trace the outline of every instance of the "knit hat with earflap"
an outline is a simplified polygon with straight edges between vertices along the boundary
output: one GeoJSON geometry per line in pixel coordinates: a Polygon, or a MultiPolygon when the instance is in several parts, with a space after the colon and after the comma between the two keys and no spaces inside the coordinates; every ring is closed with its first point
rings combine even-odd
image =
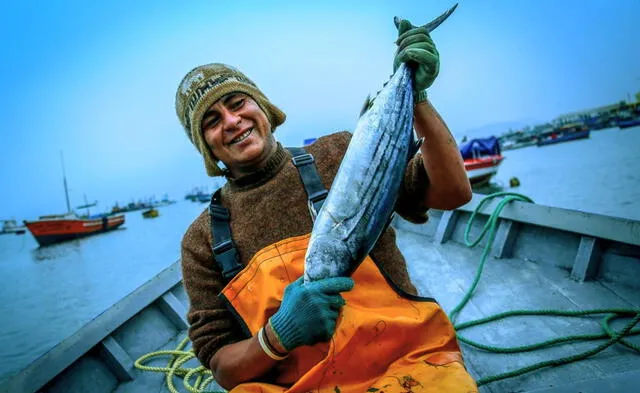
{"type": "Polygon", "coordinates": [[[176,95],[176,113],[188,137],[203,156],[206,170],[209,176],[224,176],[223,171],[219,168],[218,163],[204,139],[201,127],[201,122],[205,113],[210,106],[225,95],[234,92],[245,93],[255,101],[266,115],[271,125],[273,131],[286,120],[286,115],[269,101],[255,83],[238,70],[226,64],[214,63],[196,67],[185,76],[179,86],[176,95]]]}

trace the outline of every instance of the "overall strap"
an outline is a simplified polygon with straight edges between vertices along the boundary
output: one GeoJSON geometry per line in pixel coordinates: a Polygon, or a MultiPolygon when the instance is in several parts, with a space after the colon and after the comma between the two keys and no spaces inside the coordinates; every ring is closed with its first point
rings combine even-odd
{"type": "MultiPolygon", "coordinates": [[[[228,210],[221,205],[221,190],[217,189],[212,196],[209,210],[212,236],[215,242],[211,245],[215,261],[220,269],[225,280],[230,280],[243,269],[234,243],[232,239],[230,224],[230,215],[228,210]]],[[[308,197],[308,208],[314,221],[328,193],[323,184],[317,170],[313,156],[300,147],[286,147],[292,155],[292,162],[297,169],[308,197]]]]}
{"type": "Polygon", "coordinates": [[[228,209],[224,208],[221,203],[221,190],[217,189],[212,196],[209,211],[211,222],[211,230],[214,241],[212,248],[214,259],[220,269],[225,280],[231,280],[243,267],[241,263],[234,243],[231,236],[230,217],[228,209]]]}
{"type": "Polygon", "coordinates": [[[323,204],[328,192],[325,188],[318,173],[314,158],[311,154],[307,153],[305,149],[300,147],[287,147],[287,149],[292,155],[292,161],[294,165],[298,170],[301,179],[308,197],[308,205],[311,216],[314,221],[319,211],[323,204]]]}

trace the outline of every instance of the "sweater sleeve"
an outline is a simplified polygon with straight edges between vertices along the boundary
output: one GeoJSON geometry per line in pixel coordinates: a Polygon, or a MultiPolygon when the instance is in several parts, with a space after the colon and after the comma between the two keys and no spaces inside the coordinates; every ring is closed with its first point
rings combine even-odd
{"type": "Polygon", "coordinates": [[[395,209],[398,214],[409,222],[420,224],[425,223],[428,219],[427,211],[429,207],[424,202],[424,196],[429,185],[429,180],[428,175],[424,167],[421,154],[416,154],[410,161],[407,167],[396,204],[395,209]]]}
{"type": "Polygon", "coordinates": [[[241,329],[239,325],[218,295],[225,285],[221,275],[214,262],[211,249],[211,236],[209,228],[209,219],[205,210],[191,225],[183,237],[181,251],[181,262],[184,286],[190,302],[187,318],[189,325],[188,335],[193,345],[194,352],[204,367],[209,368],[210,361],[213,356],[222,346],[239,341],[243,338],[241,329]]]}

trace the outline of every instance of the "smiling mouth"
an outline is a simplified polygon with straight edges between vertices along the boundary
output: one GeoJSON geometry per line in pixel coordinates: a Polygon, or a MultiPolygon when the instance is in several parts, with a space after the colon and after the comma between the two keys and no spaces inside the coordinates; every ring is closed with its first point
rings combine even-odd
{"type": "Polygon", "coordinates": [[[237,144],[243,141],[247,138],[248,138],[251,133],[253,132],[253,128],[250,128],[250,129],[240,135],[229,142],[228,145],[232,145],[237,144]]]}

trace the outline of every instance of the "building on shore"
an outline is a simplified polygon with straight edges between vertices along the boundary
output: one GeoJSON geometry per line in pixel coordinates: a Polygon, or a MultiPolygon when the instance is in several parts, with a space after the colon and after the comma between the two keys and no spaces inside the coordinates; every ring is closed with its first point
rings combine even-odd
{"type": "Polygon", "coordinates": [[[572,123],[582,123],[586,125],[591,129],[598,129],[611,127],[615,127],[618,121],[623,120],[630,119],[640,115],[640,93],[637,93],[635,102],[631,102],[621,101],[617,103],[568,113],[559,116],[552,120],[552,124],[557,127],[572,123]]]}

